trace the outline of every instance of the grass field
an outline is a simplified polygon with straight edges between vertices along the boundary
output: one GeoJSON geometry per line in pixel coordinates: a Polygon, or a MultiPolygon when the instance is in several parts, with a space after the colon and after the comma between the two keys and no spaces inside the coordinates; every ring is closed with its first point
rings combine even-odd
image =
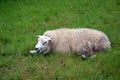
{"type": "Polygon", "coordinates": [[[120,80],[120,0],[0,0],[0,80],[120,80]],[[51,29],[63,28],[64,27],[73,28],[77,28],[84,27],[97,29],[102,31],[107,34],[111,42],[112,48],[108,51],[102,53],[104,54],[97,54],[97,57],[93,59],[83,60],[82,60],[80,56],[77,56],[73,54],[61,54],[57,53],[51,54],[47,56],[46,57],[40,54],[33,55],[33,56],[28,53],[29,50],[34,49],[34,47],[37,42],[36,36],[37,34],[41,34],[45,31],[51,29]]]}

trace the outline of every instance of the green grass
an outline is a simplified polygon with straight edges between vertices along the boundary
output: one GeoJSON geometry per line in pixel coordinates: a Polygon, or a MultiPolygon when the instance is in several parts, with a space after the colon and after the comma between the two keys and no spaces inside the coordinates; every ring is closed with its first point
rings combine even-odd
{"type": "Polygon", "coordinates": [[[0,80],[56,80],[110,80],[120,80],[120,25],[120,1],[118,0],[0,0],[0,80]],[[82,60],[80,56],[77,56],[73,54],[58,54],[60,53],[51,54],[48,56],[44,57],[43,55],[39,54],[33,55],[33,56],[28,53],[29,50],[33,49],[35,45],[37,42],[36,36],[37,34],[41,34],[45,31],[50,29],[54,29],[61,28],[61,27],[76,28],[85,27],[90,28],[94,28],[102,31],[106,33],[108,36],[112,44],[111,43],[112,47],[111,51],[103,52],[103,54],[97,54],[97,57],[93,59],[83,60],[82,60]]]}

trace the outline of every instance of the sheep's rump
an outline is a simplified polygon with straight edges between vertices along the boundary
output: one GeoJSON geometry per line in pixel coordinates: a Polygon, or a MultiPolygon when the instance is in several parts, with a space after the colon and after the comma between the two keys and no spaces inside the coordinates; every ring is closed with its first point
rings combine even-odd
{"type": "Polygon", "coordinates": [[[92,53],[96,51],[101,51],[107,49],[105,48],[110,48],[110,43],[108,38],[103,32],[93,29],[83,28],[75,29],[61,28],[63,29],[59,29],[47,31],[42,35],[49,36],[53,41],[52,47],[53,51],[58,52],[66,53],[69,52],[73,52],[79,54],[88,53],[92,53]]]}

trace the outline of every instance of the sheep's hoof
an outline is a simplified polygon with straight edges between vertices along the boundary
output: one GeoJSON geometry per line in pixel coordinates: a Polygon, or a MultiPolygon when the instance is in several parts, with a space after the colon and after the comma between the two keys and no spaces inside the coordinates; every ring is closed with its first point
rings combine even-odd
{"type": "Polygon", "coordinates": [[[81,59],[86,60],[87,58],[85,54],[84,54],[80,56],[83,58],[81,59]]]}
{"type": "Polygon", "coordinates": [[[93,56],[92,54],[90,58],[92,59],[96,57],[95,53],[93,56]]]}
{"type": "Polygon", "coordinates": [[[31,50],[30,49],[29,53],[33,54],[38,52],[35,50],[31,50]]]}

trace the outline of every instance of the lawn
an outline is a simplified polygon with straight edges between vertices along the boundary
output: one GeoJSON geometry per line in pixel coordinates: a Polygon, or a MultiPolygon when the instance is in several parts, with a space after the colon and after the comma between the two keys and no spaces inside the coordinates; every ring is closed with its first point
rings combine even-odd
{"type": "Polygon", "coordinates": [[[120,80],[120,0],[0,0],[0,80],[120,80]],[[36,34],[43,34],[43,32],[47,30],[61,28],[65,28],[63,27],[72,28],[82,28],[80,27],[92,28],[100,30],[107,34],[111,42],[111,44],[112,48],[108,51],[106,51],[101,54],[97,54],[97,57],[93,59],[82,60],[80,56],[76,56],[75,54],[68,54],[52,53],[48,56],[44,56],[41,54],[30,55],[28,50],[34,49],[34,47],[37,42],[36,34]]]}

